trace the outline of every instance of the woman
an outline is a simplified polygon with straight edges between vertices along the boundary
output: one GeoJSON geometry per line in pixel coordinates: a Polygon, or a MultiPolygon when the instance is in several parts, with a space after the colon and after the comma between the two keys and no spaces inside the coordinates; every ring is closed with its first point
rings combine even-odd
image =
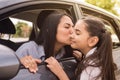
{"type": "MultiPolygon", "coordinates": [[[[39,80],[40,76],[41,75],[35,72],[38,70],[37,63],[41,63],[41,60],[45,60],[47,58],[51,56],[55,57],[56,59],[60,59],[60,58],[72,56],[72,50],[70,46],[69,46],[71,41],[70,40],[70,34],[72,34],[73,30],[73,23],[71,17],[66,14],[58,13],[59,12],[55,12],[48,15],[45,20],[43,19],[42,18],[42,23],[39,25],[38,25],[40,28],[40,35],[39,35],[37,40],[35,41],[31,41],[22,45],[16,52],[17,56],[19,57],[21,62],[24,66],[30,70],[30,73],[27,69],[21,70],[18,74],[18,75],[21,80],[39,80]],[[68,53],[70,54],[65,54],[68,53]],[[19,76],[20,75],[21,73],[21,76],[19,76]],[[31,73],[32,72],[34,73],[31,73]]],[[[17,76],[12,80],[16,79],[17,76]]]]}
{"type": "MultiPolygon", "coordinates": [[[[71,47],[79,50],[84,54],[84,58],[79,64],[76,70],[76,79],[79,80],[115,80],[114,67],[112,53],[112,42],[110,34],[107,30],[106,32],[105,26],[103,22],[95,18],[84,18],[86,19],[82,19],[77,22],[74,28],[74,35],[73,33],[71,37],[72,39],[71,47]]],[[[68,76],[65,73],[57,61],[52,57],[49,58],[44,61],[48,63],[47,67],[61,80],[69,80],[68,76]]]]}

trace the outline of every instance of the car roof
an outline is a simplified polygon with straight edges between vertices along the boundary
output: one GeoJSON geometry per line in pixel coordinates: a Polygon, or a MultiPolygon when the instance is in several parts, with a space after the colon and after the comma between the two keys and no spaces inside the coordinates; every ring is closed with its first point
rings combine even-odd
{"type": "MultiPolygon", "coordinates": [[[[20,3],[24,3],[23,2],[25,3],[31,1],[57,1],[55,0],[0,0],[0,8],[2,8],[12,5],[20,3]]],[[[60,0],[58,1],[63,1],[75,3],[79,2],[81,1],[75,0],[60,0]]]]}
{"type": "Polygon", "coordinates": [[[20,3],[29,1],[31,0],[0,0],[0,9],[1,9],[5,7],[9,7],[8,6],[20,3]]]}
{"type": "MultiPolygon", "coordinates": [[[[102,14],[109,16],[113,18],[115,18],[119,20],[120,20],[120,18],[113,14],[103,9],[90,4],[79,0],[58,0],[60,1],[69,2],[75,4],[81,4],[79,5],[85,6],[100,12],[102,14]]],[[[58,1],[56,0],[0,0],[0,11],[3,7],[4,8],[18,4],[25,3],[33,1],[58,1]]]]}

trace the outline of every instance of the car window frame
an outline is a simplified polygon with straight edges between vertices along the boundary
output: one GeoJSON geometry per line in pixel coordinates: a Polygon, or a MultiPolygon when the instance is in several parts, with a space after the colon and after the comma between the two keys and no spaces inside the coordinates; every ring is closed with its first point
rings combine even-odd
{"type": "Polygon", "coordinates": [[[76,22],[76,17],[74,12],[75,12],[73,7],[74,5],[74,3],[61,1],[31,1],[24,3],[20,4],[16,3],[18,4],[11,5],[11,6],[4,9],[2,14],[1,12],[0,15],[0,19],[3,19],[12,15],[18,13],[25,11],[33,10],[40,9],[62,9],[69,13],[70,14],[75,16],[71,16],[73,17],[73,21],[76,22]]]}
{"type": "MultiPolygon", "coordinates": [[[[53,8],[60,9],[65,9],[70,11],[71,9],[71,14],[74,15],[75,15],[74,11],[75,12],[73,7],[74,3],[61,1],[28,1],[30,2],[20,4],[16,4],[12,5],[11,6],[1,10],[0,13],[0,19],[6,18],[7,17],[13,14],[18,13],[22,11],[30,10],[37,9],[42,9],[40,8],[45,9],[53,9],[51,8],[55,9],[53,8]]],[[[72,16],[75,18],[76,18],[76,16],[72,16]]]]}
{"type": "Polygon", "coordinates": [[[114,18],[111,16],[111,17],[110,16],[107,16],[108,15],[100,12],[100,11],[97,10],[94,10],[91,8],[90,7],[87,7],[82,5],[83,6],[79,5],[79,9],[81,11],[81,15],[84,16],[84,14],[88,14],[89,15],[91,12],[94,13],[94,15],[91,15],[91,16],[95,16],[95,12],[97,14],[97,17],[101,18],[103,21],[107,21],[111,26],[114,32],[114,31],[118,38],[120,42],[120,36],[119,35],[120,35],[120,29],[119,29],[119,25],[117,25],[115,18],[114,18]],[[87,10],[85,11],[85,10],[87,10]],[[98,16],[99,15],[99,16],[98,16]]]}

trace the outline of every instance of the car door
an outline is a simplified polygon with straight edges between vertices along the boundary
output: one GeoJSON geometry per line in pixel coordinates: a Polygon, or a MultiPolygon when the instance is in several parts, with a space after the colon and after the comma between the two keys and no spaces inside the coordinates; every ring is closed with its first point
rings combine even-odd
{"type": "MultiPolygon", "coordinates": [[[[75,14],[74,3],[61,1],[45,0],[47,1],[42,0],[38,1],[40,0],[36,1],[27,1],[27,0],[24,2],[25,1],[21,2],[17,2],[13,4],[8,6],[1,9],[0,14],[0,21],[1,21],[7,18],[10,18],[13,23],[15,23],[14,20],[16,19],[20,21],[22,20],[23,21],[27,21],[33,24],[30,26],[32,26],[31,30],[32,28],[30,35],[29,35],[27,40],[23,42],[23,41],[20,40],[21,41],[15,43],[20,46],[21,45],[25,42],[28,41],[33,40],[37,37],[39,32],[39,28],[37,26],[36,21],[38,16],[41,11],[46,10],[56,10],[60,12],[65,12],[72,16],[74,22],[76,22],[77,18],[75,14]]],[[[73,61],[71,62],[72,59],[73,60],[76,61],[72,58],[68,59],[66,59],[62,60],[63,66],[65,70],[66,72],[67,70],[68,75],[71,77],[73,77],[74,71],[72,71],[72,75],[70,70],[74,70],[75,70],[75,66],[74,69],[73,69],[69,66],[73,66],[73,64],[75,65],[76,63],[76,62],[74,63],[73,61]],[[69,64],[70,63],[72,64],[69,64]]],[[[42,73],[46,75],[46,73],[49,73],[48,75],[50,75],[50,73],[53,77],[48,76],[44,76],[43,75],[42,80],[47,79],[52,80],[57,78],[51,73],[51,72],[47,70],[47,72],[45,73],[42,73]]],[[[16,38],[17,42],[19,40],[16,37],[12,37],[12,38],[16,38]]],[[[21,31],[24,32],[26,31],[21,31]]],[[[14,43],[14,40],[13,41],[14,43]]],[[[44,68],[44,65],[43,66],[44,68]]]]}

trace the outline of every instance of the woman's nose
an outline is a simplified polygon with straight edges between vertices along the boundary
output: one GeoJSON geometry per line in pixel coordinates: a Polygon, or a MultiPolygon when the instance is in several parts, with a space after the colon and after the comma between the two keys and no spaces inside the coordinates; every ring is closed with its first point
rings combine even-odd
{"type": "Polygon", "coordinates": [[[73,30],[70,35],[70,37],[72,40],[75,36],[75,34],[73,30]]]}
{"type": "Polygon", "coordinates": [[[73,34],[73,28],[70,29],[70,34],[73,34]]]}

